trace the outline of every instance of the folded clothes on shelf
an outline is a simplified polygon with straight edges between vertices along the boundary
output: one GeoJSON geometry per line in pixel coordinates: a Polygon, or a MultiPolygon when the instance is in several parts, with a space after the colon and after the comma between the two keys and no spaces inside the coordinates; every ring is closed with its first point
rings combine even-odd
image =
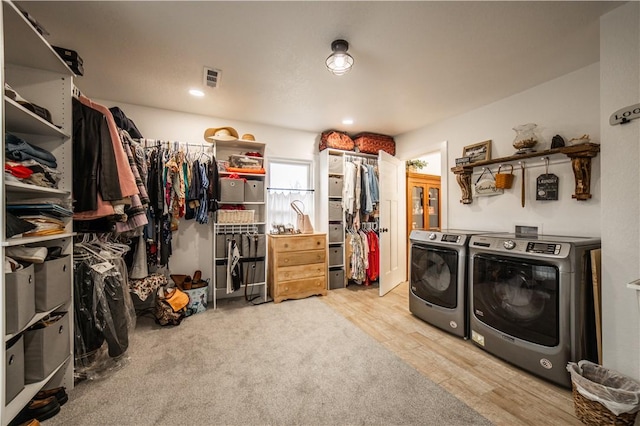
{"type": "Polygon", "coordinates": [[[5,155],[9,158],[16,161],[20,161],[32,159],[49,167],[57,168],[57,158],[50,152],[37,146],[30,144],[24,140],[10,133],[5,133],[5,155]]]}
{"type": "Polygon", "coordinates": [[[46,213],[58,217],[70,217],[73,215],[73,211],[57,204],[49,203],[40,203],[36,204],[13,204],[5,206],[7,210],[19,216],[27,214],[40,213],[46,213]]]}

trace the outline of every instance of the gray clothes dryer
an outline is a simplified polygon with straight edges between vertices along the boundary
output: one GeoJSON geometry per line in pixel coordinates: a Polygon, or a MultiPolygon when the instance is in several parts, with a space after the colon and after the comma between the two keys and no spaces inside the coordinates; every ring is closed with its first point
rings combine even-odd
{"type": "Polygon", "coordinates": [[[542,235],[525,237],[512,234],[472,235],[469,246],[470,318],[471,340],[485,350],[538,376],[565,387],[571,387],[570,376],[566,369],[567,363],[586,359],[597,362],[597,348],[595,334],[595,319],[591,278],[591,250],[600,248],[599,238],[542,235]]]}

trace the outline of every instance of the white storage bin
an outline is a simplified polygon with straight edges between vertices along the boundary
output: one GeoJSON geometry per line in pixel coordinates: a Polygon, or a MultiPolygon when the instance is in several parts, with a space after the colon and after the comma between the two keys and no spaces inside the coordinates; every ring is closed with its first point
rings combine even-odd
{"type": "Polygon", "coordinates": [[[6,403],[10,402],[13,398],[21,392],[24,387],[25,383],[24,350],[24,336],[20,336],[20,337],[9,342],[7,344],[5,360],[5,387],[6,403]]]}
{"type": "Polygon", "coordinates": [[[15,333],[23,329],[35,315],[35,279],[34,266],[31,265],[23,269],[10,273],[5,273],[5,311],[6,333],[11,334],[15,333]]]}
{"type": "Polygon", "coordinates": [[[242,263],[243,279],[243,286],[245,282],[251,284],[256,283],[261,283],[265,282],[265,265],[264,261],[249,261],[242,263]]]}
{"type": "Polygon", "coordinates": [[[344,239],[344,233],[342,224],[329,224],[329,228],[328,233],[329,243],[342,243],[344,239]]]}
{"type": "Polygon", "coordinates": [[[333,155],[329,155],[328,158],[328,165],[329,173],[339,174],[343,174],[343,160],[342,156],[333,155]]]}
{"type": "Polygon", "coordinates": [[[216,264],[216,278],[215,287],[218,289],[222,289],[226,288],[226,284],[227,266],[226,264],[216,264]]]}
{"type": "Polygon", "coordinates": [[[344,269],[330,269],[328,278],[329,280],[329,289],[336,289],[345,287],[344,276],[344,269]]]}
{"type": "Polygon", "coordinates": [[[341,201],[331,201],[331,199],[328,203],[329,215],[328,213],[329,219],[329,221],[341,221],[343,220],[343,216],[342,205],[341,201]]]}
{"type": "Polygon", "coordinates": [[[244,187],[244,202],[264,202],[264,185],[263,181],[255,180],[246,180],[244,187]]]}
{"type": "Polygon", "coordinates": [[[60,258],[47,261],[41,264],[34,264],[35,276],[35,304],[36,312],[45,312],[55,308],[67,302],[71,299],[71,256],[66,255],[60,258]]]}
{"type": "Polygon", "coordinates": [[[220,178],[220,203],[240,203],[244,202],[244,182],[242,179],[220,178]]]}
{"type": "Polygon", "coordinates": [[[343,265],[343,250],[342,246],[336,246],[334,247],[329,247],[329,266],[343,265]]]}
{"type": "Polygon", "coordinates": [[[254,156],[242,155],[230,155],[229,158],[229,167],[234,168],[254,170],[258,170],[263,168],[263,158],[254,156]]]}
{"type": "Polygon", "coordinates": [[[333,176],[329,177],[329,196],[332,197],[342,197],[343,183],[343,177],[341,176],[333,176]]]}
{"type": "Polygon", "coordinates": [[[40,381],[44,379],[63,363],[70,354],[70,349],[69,328],[70,324],[68,311],[61,317],[42,328],[36,328],[28,330],[24,333],[25,371],[25,383],[31,383],[40,381]]]}
{"type": "Polygon", "coordinates": [[[217,210],[217,223],[250,223],[254,222],[254,218],[255,210],[217,210]]]}

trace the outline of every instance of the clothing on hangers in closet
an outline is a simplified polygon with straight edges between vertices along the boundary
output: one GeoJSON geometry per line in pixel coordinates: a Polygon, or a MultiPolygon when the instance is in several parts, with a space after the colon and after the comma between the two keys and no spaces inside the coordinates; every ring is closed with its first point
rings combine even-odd
{"type": "Polygon", "coordinates": [[[106,347],[103,352],[108,358],[119,359],[126,352],[129,342],[129,335],[135,327],[135,312],[129,291],[127,271],[123,256],[129,248],[123,244],[99,240],[95,236],[91,241],[77,242],[74,246],[74,316],[75,338],[74,349],[76,361],[76,370],[87,376],[104,374],[110,365],[98,356],[104,344],[106,347]]]}

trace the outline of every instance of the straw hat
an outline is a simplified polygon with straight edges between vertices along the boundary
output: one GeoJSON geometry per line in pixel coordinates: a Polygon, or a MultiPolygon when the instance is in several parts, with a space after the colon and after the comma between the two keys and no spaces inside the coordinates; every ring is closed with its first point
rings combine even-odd
{"type": "Polygon", "coordinates": [[[230,127],[223,127],[219,128],[209,128],[205,130],[204,137],[205,141],[209,142],[218,141],[233,141],[238,139],[238,132],[234,128],[230,127]]]}
{"type": "Polygon", "coordinates": [[[243,134],[241,138],[241,140],[246,141],[255,141],[255,138],[253,134],[243,134]]]}

